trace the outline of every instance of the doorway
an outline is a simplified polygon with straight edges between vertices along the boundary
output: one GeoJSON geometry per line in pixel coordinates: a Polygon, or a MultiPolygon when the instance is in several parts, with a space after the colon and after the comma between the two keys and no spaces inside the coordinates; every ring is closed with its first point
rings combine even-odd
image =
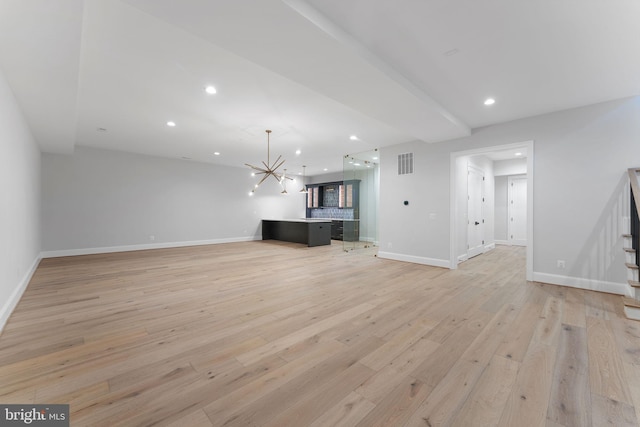
{"type": "MultiPolygon", "coordinates": [[[[492,163],[497,163],[494,159],[509,152],[513,156],[517,154],[523,157],[519,163],[524,163],[526,181],[514,182],[514,188],[517,184],[521,195],[526,195],[519,206],[526,214],[519,216],[518,229],[514,231],[514,242],[523,244],[526,252],[526,280],[533,280],[533,185],[534,173],[533,166],[534,144],[533,140],[517,143],[450,153],[450,251],[449,268],[456,269],[459,263],[464,261],[473,255],[473,251],[468,253],[472,246],[477,247],[477,236],[472,236],[471,223],[475,227],[476,219],[471,219],[472,212],[468,207],[471,203],[471,198],[468,190],[473,183],[469,181],[469,165],[476,163],[479,158],[484,159],[492,163]]],[[[497,226],[494,222],[494,217],[497,213],[493,198],[497,195],[485,194],[486,201],[483,206],[483,218],[485,222],[481,228],[484,235],[483,251],[489,250],[495,247],[496,240],[495,235],[497,226]]],[[[494,188],[497,177],[497,169],[482,167],[485,171],[485,188],[494,188]]],[[[505,181],[504,186],[506,191],[506,175],[518,175],[524,172],[514,173],[507,171],[501,171],[505,181]]],[[[506,241],[507,227],[505,223],[504,235],[506,241]]],[[[506,205],[503,216],[507,216],[506,205]]]]}

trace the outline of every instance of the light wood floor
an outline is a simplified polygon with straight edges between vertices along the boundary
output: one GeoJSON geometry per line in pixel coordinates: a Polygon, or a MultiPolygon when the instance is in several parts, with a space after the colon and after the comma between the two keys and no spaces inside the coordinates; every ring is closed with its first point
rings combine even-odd
{"type": "Polygon", "coordinates": [[[72,426],[164,425],[183,426],[492,426],[636,426],[640,417],[640,323],[624,319],[619,296],[525,282],[523,248],[501,247],[462,264],[456,271],[379,259],[367,254],[345,253],[338,241],[329,247],[310,248],[281,242],[241,243],[43,260],[0,339],[0,403],[70,403],[72,426]]]}

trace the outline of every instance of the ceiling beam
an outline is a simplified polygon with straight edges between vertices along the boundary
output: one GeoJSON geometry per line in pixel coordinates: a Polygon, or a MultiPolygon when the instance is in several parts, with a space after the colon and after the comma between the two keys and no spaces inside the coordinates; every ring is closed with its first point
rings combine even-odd
{"type": "Polygon", "coordinates": [[[281,0],[302,16],[326,33],[338,41],[352,50],[358,55],[421,101],[430,108],[438,113],[462,131],[467,135],[471,135],[471,128],[465,123],[445,108],[422,89],[417,86],[393,67],[372,52],[361,42],[332,21],[305,0],[281,0]]]}

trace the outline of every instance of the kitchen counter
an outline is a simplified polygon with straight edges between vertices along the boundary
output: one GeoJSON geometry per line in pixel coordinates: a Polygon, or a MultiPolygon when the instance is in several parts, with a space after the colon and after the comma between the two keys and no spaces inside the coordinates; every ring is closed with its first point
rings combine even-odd
{"type": "Polygon", "coordinates": [[[262,236],[263,240],[278,240],[306,244],[311,247],[331,244],[331,220],[327,219],[299,218],[301,219],[282,219],[278,220],[272,219],[262,219],[262,236]]]}

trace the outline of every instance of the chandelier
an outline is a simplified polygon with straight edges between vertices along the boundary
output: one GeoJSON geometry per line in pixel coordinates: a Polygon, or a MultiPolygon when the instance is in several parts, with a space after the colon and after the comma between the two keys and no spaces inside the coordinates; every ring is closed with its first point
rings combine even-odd
{"type": "Polygon", "coordinates": [[[267,162],[261,161],[264,167],[256,166],[246,163],[244,164],[254,170],[254,175],[264,175],[251,191],[251,193],[255,193],[255,191],[269,176],[273,176],[274,178],[284,189],[282,193],[287,195],[286,186],[286,180],[292,180],[293,178],[286,176],[286,168],[283,173],[278,173],[277,171],[285,162],[281,155],[271,164],[270,159],[270,136],[271,130],[264,130],[267,134],[267,162]]]}

